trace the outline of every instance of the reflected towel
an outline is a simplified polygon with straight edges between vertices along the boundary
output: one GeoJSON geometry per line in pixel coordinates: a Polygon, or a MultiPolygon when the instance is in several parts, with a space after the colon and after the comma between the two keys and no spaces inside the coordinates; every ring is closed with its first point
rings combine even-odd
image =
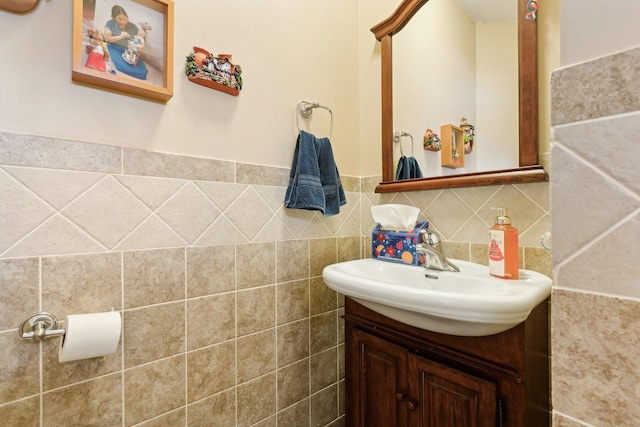
{"type": "Polygon", "coordinates": [[[396,180],[401,180],[419,178],[423,177],[418,163],[416,159],[412,156],[411,157],[401,156],[398,163],[396,174],[396,180]]]}
{"type": "Polygon", "coordinates": [[[285,198],[285,206],[289,208],[315,210],[321,211],[324,216],[331,216],[339,213],[340,207],[347,203],[334,158],[329,138],[318,138],[304,131],[300,131],[297,139],[289,183],[285,198]]]}

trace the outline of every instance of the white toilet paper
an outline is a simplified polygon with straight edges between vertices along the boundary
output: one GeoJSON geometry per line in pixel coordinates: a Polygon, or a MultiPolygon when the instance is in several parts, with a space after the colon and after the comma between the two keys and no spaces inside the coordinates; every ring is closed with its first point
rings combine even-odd
{"type": "Polygon", "coordinates": [[[115,353],[117,349],[121,332],[121,317],[119,312],[114,311],[110,312],[70,315],[66,316],[64,326],[66,331],[63,338],[60,340],[59,357],[59,362],[64,362],[103,356],[115,353]]]}
{"type": "Polygon", "coordinates": [[[398,204],[382,204],[384,205],[371,206],[371,211],[374,221],[380,224],[383,229],[396,230],[412,230],[415,226],[419,213],[419,208],[413,206],[398,204]]]}

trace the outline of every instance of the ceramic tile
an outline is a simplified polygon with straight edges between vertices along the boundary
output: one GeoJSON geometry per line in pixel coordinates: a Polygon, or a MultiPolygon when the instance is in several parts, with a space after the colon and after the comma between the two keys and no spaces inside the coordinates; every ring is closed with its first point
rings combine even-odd
{"type": "Polygon", "coordinates": [[[59,353],[60,339],[49,339],[42,343],[42,381],[43,391],[47,391],[117,372],[122,369],[122,338],[121,338],[115,353],[107,356],[59,363],[59,353]]]}
{"type": "Polygon", "coordinates": [[[0,382],[0,411],[2,407],[2,404],[36,394],[40,391],[39,380],[40,371],[37,363],[39,359],[39,347],[37,343],[29,343],[22,340],[15,331],[0,332],[0,347],[2,350],[0,361],[0,377],[3,379],[0,382]],[[35,363],[36,369],[32,368],[35,363]]]}
{"type": "Polygon", "coordinates": [[[360,236],[355,237],[337,237],[337,262],[342,262],[351,260],[360,259],[361,256],[360,251],[360,236]]]}
{"type": "MultiPolygon", "coordinates": [[[[185,378],[185,355],[180,355],[137,367],[124,372],[124,391],[125,425],[130,426],[186,405],[185,397],[186,389],[185,378]]],[[[116,396],[120,399],[122,394],[117,392],[116,396]]]]}
{"type": "Polygon", "coordinates": [[[230,221],[250,240],[254,238],[261,230],[273,215],[273,212],[266,202],[259,195],[253,188],[249,187],[226,209],[225,214],[230,221]]]}
{"type": "Polygon", "coordinates": [[[40,291],[39,284],[39,260],[35,258],[0,260],[0,311],[0,331],[16,329],[25,318],[26,316],[39,310],[39,295],[40,291]]]}
{"type": "Polygon", "coordinates": [[[236,179],[238,183],[251,184],[260,184],[276,186],[287,186],[289,181],[290,169],[259,165],[239,163],[237,165],[236,179]]]}
{"type": "Polygon", "coordinates": [[[311,242],[309,246],[310,250],[310,277],[321,276],[323,268],[326,266],[337,262],[337,244],[335,238],[328,238],[324,239],[318,239],[311,242]]]}
{"type": "MultiPolygon", "coordinates": [[[[476,215],[473,215],[449,238],[450,241],[455,242],[484,243],[488,241],[489,230],[490,226],[485,223],[481,218],[476,215]]],[[[445,247],[449,246],[448,241],[445,247]]]]}
{"type": "Polygon", "coordinates": [[[309,359],[305,359],[296,363],[289,365],[278,370],[277,381],[277,394],[278,410],[286,408],[308,397],[309,395],[309,367],[310,369],[309,359]]]}
{"type": "Polygon", "coordinates": [[[485,187],[457,188],[450,190],[475,212],[486,204],[501,188],[500,186],[487,186],[485,187]]]}
{"type": "Polygon", "coordinates": [[[112,249],[116,251],[140,250],[186,246],[188,245],[187,241],[180,236],[163,221],[158,218],[154,213],[146,219],[134,230],[117,245],[112,249]]]}
{"type": "Polygon", "coordinates": [[[248,242],[249,240],[227,217],[220,215],[214,222],[201,236],[194,244],[199,246],[206,245],[214,245],[240,243],[248,242]]]}
{"type": "Polygon", "coordinates": [[[550,186],[549,182],[541,182],[539,183],[532,183],[513,185],[516,189],[524,194],[533,201],[545,211],[549,211],[550,207],[550,186]]]}
{"type": "Polygon", "coordinates": [[[40,426],[40,400],[38,396],[24,400],[20,400],[4,405],[0,405],[0,417],[7,426],[38,427],[40,426]]]}
{"type": "Polygon", "coordinates": [[[300,235],[299,237],[303,239],[316,239],[330,237],[334,236],[331,231],[327,226],[322,218],[318,212],[315,212],[312,218],[310,218],[308,225],[300,235]]]}
{"type": "Polygon", "coordinates": [[[427,218],[430,222],[430,228],[435,227],[439,230],[443,238],[446,240],[450,239],[464,224],[473,214],[472,210],[450,190],[447,190],[442,192],[434,202],[425,212],[427,218]]]}
{"type": "Polygon", "coordinates": [[[277,278],[278,282],[290,281],[309,277],[309,241],[305,240],[290,241],[277,242],[276,246],[277,260],[277,278]]]}
{"type": "Polygon", "coordinates": [[[185,309],[183,301],[153,306],[123,312],[123,334],[122,338],[125,351],[124,357],[125,369],[163,358],[179,354],[185,351],[185,309]]]}
{"type": "Polygon", "coordinates": [[[130,191],[135,195],[152,210],[156,210],[181,188],[186,184],[187,180],[163,178],[125,175],[118,175],[114,177],[119,181],[130,191]]]}
{"type": "Polygon", "coordinates": [[[556,412],[553,413],[552,425],[555,427],[590,427],[585,425],[585,424],[575,420],[571,419],[556,412]]]}
{"type": "Polygon", "coordinates": [[[236,263],[236,253],[234,245],[220,245],[216,246],[200,247],[187,248],[187,295],[189,298],[206,295],[221,293],[235,290],[236,286],[236,279],[235,275],[236,263]]]}
{"type": "Polygon", "coordinates": [[[44,256],[81,253],[101,252],[106,250],[106,247],[101,244],[85,232],[60,215],[56,215],[35,230],[2,255],[3,258],[34,256],[44,256]]]}
{"type": "Polygon", "coordinates": [[[553,162],[554,178],[551,183],[552,226],[554,242],[553,253],[554,265],[558,265],[562,261],[575,252],[591,242],[608,229],[633,211],[638,208],[640,202],[610,180],[604,177],[561,147],[558,143],[553,146],[553,162]],[[606,209],[598,209],[594,207],[606,207],[606,209]],[[576,183],[576,176],[581,177],[576,183]]]}
{"type": "Polygon", "coordinates": [[[640,214],[636,214],[603,236],[599,236],[592,245],[586,248],[565,264],[559,268],[557,279],[560,286],[570,288],[604,293],[623,297],[640,298],[640,289],[638,283],[636,251],[629,250],[636,242],[640,242],[640,214]],[[608,261],[614,260],[611,268],[603,268],[603,262],[606,266],[608,261]]]}
{"type": "Polygon", "coordinates": [[[309,357],[309,347],[310,327],[308,318],[299,321],[286,324],[277,328],[277,359],[278,367],[282,367],[299,361],[309,357]]]}
{"type": "Polygon", "coordinates": [[[493,226],[498,213],[497,209],[491,208],[506,208],[513,225],[520,232],[524,231],[546,214],[545,210],[539,206],[513,186],[503,186],[478,212],[479,217],[489,226],[493,226]]]}
{"type": "Polygon", "coordinates": [[[0,169],[0,199],[6,202],[0,203],[0,228],[4,231],[0,235],[0,253],[11,247],[36,227],[52,216],[56,212],[37,196],[5,172],[0,169]],[[9,204],[5,201],[11,201],[9,204]]]}
{"type": "Polygon", "coordinates": [[[193,403],[188,406],[189,416],[189,427],[236,426],[236,396],[235,389],[230,389],[198,401],[193,403]]]}
{"type": "Polygon", "coordinates": [[[253,185],[254,190],[261,196],[273,211],[277,211],[279,209],[284,206],[284,202],[286,193],[286,186],[260,185],[253,185]]]}
{"type": "Polygon", "coordinates": [[[262,243],[240,244],[236,246],[236,277],[238,289],[246,289],[275,283],[276,278],[276,262],[275,243],[270,242],[268,243],[262,243]]]}
{"type": "Polygon", "coordinates": [[[342,224],[339,228],[335,233],[336,236],[344,237],[349,236],[360,236],[360,230],[359,223],[350,215],[342,224]]]}
{"type": "Polygon", "coordinates": [[[121,173],[122,148],[120,147],[73,141],[37,136],[12,133],[0,132],[0,164],[22,166],[113,173],[121,173]]]}
{"type": "Polygon", "coordinates": [[[6,167],[4,169],[28,188],[56,209],[61,209],[105,176],[104,174],[97,173],[28,168],[6,167]]]}
{"type": "Polygon", "coordinates": [[[365,177],[361,178],[361,191],[364,192],[370,193],[374,193],[375,189],[380,182],[382,182],[382,177],[380,176],[372,176],[368,177],[365,177]]]}
{"type": "Polygon", "coordinates": [[[108,248],[112,248],[146,218],[152,212],[140,200],[123,187],[118,181],[111,177],[107,177],[77,199],[62,211],[63,215],[108,248]]]}
{"type": "Polygon", "coordinates": [[[267,287],[257,288],[237,292],[237,332],[238,336],[246,335],[274,327],[276,318],[275,286],[265,286],[267,287]]]}
{"type": "Polygon", "coordinates": [[[200,236],[215,220],[220,215],[220,211],[192,182],[183,187],[161,207],[157,211],[157,215],[178,233],[182,237],[189,243],[195,242],[200,236]]]}
{"type": "Polygon", "coordinates": [[[303,280],[281,283],[277,284],[277,321],[278,325],[289,322],[294,321],[308,317],[310,312],[310,289],[309,280],[303,280]]]}
{"type": "Polygon", "coordinates": [[[237,423],[237,427],[246,427],[254,424],[276,413],[276,376],[274,372],[247,383],[239,385],[237,389],[237,401],[238,408],[237,423]]]}
{"type": "Polygon", "coordinates": [[[310,279],[310,313],[312,316],[328,312],[337,309],[337,296],[336,292],[327,286],[324,282],[321,276],[310,279]]]}
{"type": "MultiPolygon", "coordinates": [[[[136,426],[140,427],[152,427],[181,426],[185,426],[187,421],[186,420],[186,409],[183,407],[178,409],[154,418],[148,421],[141,423],[136,426]]],[[[190,426],[197,425],[190,422],[189,424],[190,426]]],[[[190,414],[190,421],[191,419],[191,412],[190,414]]]]}
{"type": "Polygon", "coordinates": [[[520,232],[519,239],[519,245],[525,247],[533,247],[542,248],[541,238],[544,234],[551,231],[551,217],[549,214],[545,214],[536,222],[527,229],[520,232]]]}
{"type": "Polygon", "coordinates": [[[124,147],[123,150],[123,173],[127,175],[136,175],[184,179],[229,182],[234,182],[235,166],[233,162],[211,159],[184,156],[161,153],[129,148],[124,147]]]}
{"type": "Polygon", "coordinates": [[[96,254],[50,257],[42,258],[42,306],[62,319],[65,315],[111,311],[111,309],[120,310],[122,297],[121,270],[121,255],[117,253],[96,254]]]}
{"type": "Polygon", "coordinates": [[[633,425],[632,420],[640,420],[640,408],[637,404],[637,378],[640,373],[640,362],[637,357],[637,344],[640,340],[640,302],[556,289],[552,296],[552,388],[553,405],[556,410],[592,425],[633,425]]]}
{"type": "Polygon", "coordinates": [[[123,252],[123,276],[124,300],[125,308],[133,308],[165,302],[173,301],[185,298],[185,252],[183,248],[175,249],[123,252]]]}
{"type": "Polygon", "coordinates": [[[187,360],[188,402],[192,403],[200,399],[211,396],[235,386],[237,369],[236,360],[236,345],[235,341],[229,341],[188,353],[187,360]]]}
{"type": "Polygon", "coordinates": [[[283,206],[276,210],[276,216],[285,226],[291,233],[295,237],[300,237],[308,225],[310,220],[315,217],[315,213],[313,211],[297,209],[288,209],[283,206]]]}
{"type": "Polygon", "coordinates": [[[311,393],[317,392],[333,384],[337,381],[337,369],[338,365],[337,352],[337,348],[333,348],[314,355],[310,357],[310,387],[311,393]]]}
{"type": "Polygon", "coordinates": [[[222,294],[207,296],[189,300],[187,302],[187,333],[188,351],[217,343],[234,338],[236,334],[235,323],[236,323],[235,308],[235,294],[231,292],[222,294]]]}
{"type": "Polygon", "coordinates": [[[637,76],[640,59],[640,48],[637,48],[562,69],[554,71],[551,76],[551,125],[573,122],[625,113],[640,110],[640,88],[637,76]]]}
{"type": "Polygon", "coordinates": [[[541,248],[524,247],[524,259],[523,268],[539,272],[550,278],[553,278],[553,271],[551,252],[541,248]]]}
{"type": "Polygon", "coordinates": [[[249,185],[222,182],[202,181],[196,181],[195,183],[203,192],[221,211],[225,211],[246,189],[249,185]]]}
{"type": "Polygon", "coordinates": [[[324,426],[338,417],[338,393],[337,386],[335,384],[312,395],[310,400],[311,404],[311,426],[324,426]]]}
{"type": "Polygon", "coordinates": [[[275,241],[290,240],[296,238],[291,232],[285,225],[277,216],[272,216],[260,231],[254,237],[253,241],[258,242],[270,242],[275,241]]]}
{"type": "Polygon", "coordinates": [[[622,116],[560,126],[554,129],[554,140],[575,153],[587,162],[636,194],[640,196],[640,180],[637,173],[637,164],[636,160],[640,155],[640,149],[634,137],[640,129],[640,111],[636,113],[622,116]],[[610,141],[614,144],[615,149],[609,144],[602,141],[610,141]]]}
{"type": "Polygon", "coordinates": [[[310,318],[311,331],[310,335],[311,347],[311,353],[312,355],[335,346],[337,342],[337,315],[335,311],[315,316],[310,318]]]}
{"type": "Polygon", "coordinates": [[[279,427],[304,427],[310,425],[309,413],[310,411],[310,403],[308,398],[307,398],[278,412],[277,417],[277,422],[279,427]]]}
{"type": "Polygon", "coordinates": [[[74,425],[122,425],[123,410],[121,397],[123,387],[121,374],[113,374],[89,381],[80,383],[43,394],[42,405],[42,419],[43,425],[51,426],[74,425]]]}
{"type": "Polygon", "coordinates": [[[238,368],[237,382],[241,383],[249,381],[276,370],[276,328],[237,339],[237,357],[239,361],[238,368]]]}

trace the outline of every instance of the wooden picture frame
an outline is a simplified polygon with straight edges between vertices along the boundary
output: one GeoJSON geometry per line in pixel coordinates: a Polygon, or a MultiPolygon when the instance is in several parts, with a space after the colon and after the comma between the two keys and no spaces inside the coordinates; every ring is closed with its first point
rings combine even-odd
{"type": "Polygon", "coordinates": [[[166,103],[173,95],[173,43],[174,5],[172,0],[73,0],[73,54],[72,81],[99,87],[110,90],[166,103]],[[128,21],[123,29],[113,17],[114,13],[119,19],[121,25],[128,21]]]}

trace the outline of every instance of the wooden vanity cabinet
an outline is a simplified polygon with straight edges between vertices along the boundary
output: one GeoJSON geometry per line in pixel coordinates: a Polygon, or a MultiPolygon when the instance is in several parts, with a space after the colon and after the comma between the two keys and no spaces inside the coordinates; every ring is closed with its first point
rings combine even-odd
{"type": "Polygon", "coordinates": [[[461,337],[435,333],[403,324],[376,313],[346,297],[345,302],[346,361],[345,368],[346,390],[346,425],[350,427],[464,427],[468,426],[481,427],[509,426],[516,427],[542,427],[550,425],[549,399],[548,300],[541,303],[524,323],[502,333],[485,337],[461,337]]]}

